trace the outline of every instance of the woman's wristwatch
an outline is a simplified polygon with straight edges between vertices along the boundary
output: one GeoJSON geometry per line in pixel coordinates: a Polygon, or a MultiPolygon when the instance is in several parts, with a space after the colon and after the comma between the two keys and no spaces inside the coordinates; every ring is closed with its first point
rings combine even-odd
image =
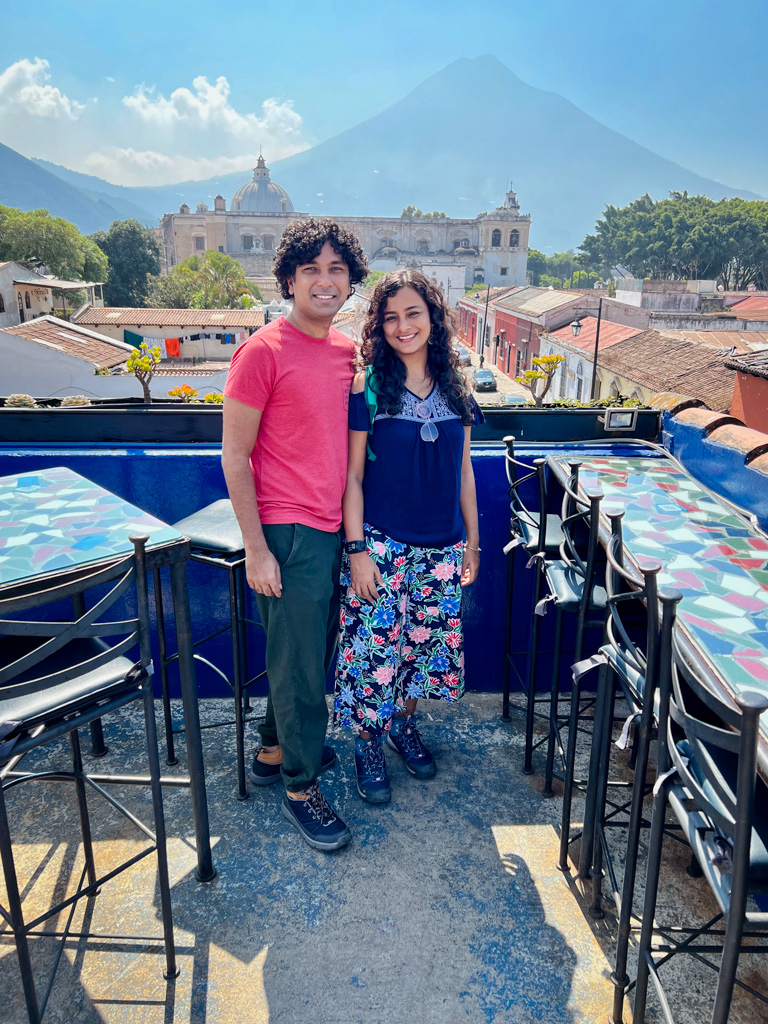
{"type": "Polygon", "coordinates": [[[365,540],[356,540],[354,541],[346,541],[344,544],[344,549],[347,554],[361,553],[367,551],[367,544],[365,540]]]}

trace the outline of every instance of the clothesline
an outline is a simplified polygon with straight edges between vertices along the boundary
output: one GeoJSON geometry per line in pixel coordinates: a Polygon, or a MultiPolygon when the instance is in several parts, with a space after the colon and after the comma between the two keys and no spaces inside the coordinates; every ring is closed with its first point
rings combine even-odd
{"type": "Polygon", "coordinates": [[[237,345],[250,336],[250,332],[202,332],[180,336],[175,338],[158,338],[147,336],[141,336],[124,328],[124,341],[137,349],[144,342],[151,348],[159,347],[161,351],[161,358],[178,358],[181,354],[181,345],[191,341],[202,340],[217,341],[221,344],[232,344],[237,345]]]}

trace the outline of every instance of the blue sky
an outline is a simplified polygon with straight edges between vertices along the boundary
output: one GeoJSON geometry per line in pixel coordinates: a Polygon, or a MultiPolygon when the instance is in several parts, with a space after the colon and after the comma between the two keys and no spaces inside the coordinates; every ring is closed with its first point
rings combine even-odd
{"type": "Polygon", "coordinates": [[[28,156],[39,156],[125,184],[160,184],[248,167],[262,143],[269,162],[329,137],[385,108],[431,74],[457,58],[492,53],[528,84],[561,94],[608,126],[708,177],[768,196],[768,63],[765,58],[768,18],[767,0],[734,0],[729,4],[707,0],[648,0],[642,5],[582,1],[458,0],[315,4],[269,0],[216,5],[195,0],[99,0],[37,0],[32,7],[14,5],[3,14],[4,31],[0,46],[0,140],[28,156]]]}

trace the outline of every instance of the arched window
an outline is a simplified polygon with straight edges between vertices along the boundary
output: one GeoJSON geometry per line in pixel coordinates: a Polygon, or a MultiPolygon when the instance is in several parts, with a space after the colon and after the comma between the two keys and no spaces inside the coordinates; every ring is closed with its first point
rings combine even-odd
{"type": "Polygon", "coordinates": [[[242,235],[242,247],[244,251],[248,251],[253,249],[253,242],[254,240],[252,235],[242,235]]]}
{"type": "Polygon", "coordinates": [[[500,247],[501,243],[501,231],[498,229],[494,229],[492,233],[491,240],[491,247],[500,247]]]}
{"type": "Polygon", "coordinates": [[[429,244],[428,240],[424,239],[417,240],[417,252],[420,254],[428,254],[429,250],[429,244]]]}
{"type": "Polygon", "coordinates": [[[633,390],[630,395],[629,397],[634,400],[641,401],[641,397],[640,393],[636,390],[633,390]]]}
{"type": "Polygon", "coordinates": [[[25,292],[24,300],[26,309],[31,309],[31,301],[29,291],[25,292]]]}
{"type": "Polygon", "coordinates": [[[5,311],[5,305],[3,296],[0,293],[0,313],[4,313],[5,311]]]}
{"type": "Polygon", "coordinates": [[[583,387],[584,382],[583,377],[583,364],[579,362],[576,368],[576,393],[575,397],[577,401],[582,401],[583,387]]]}
{"type": "Polygon", "coordinates": [[[609,396],[612,398],[618,398],[620,394],[620,390],[618,384],[615,379],[611,381],[609,389],[609,396]]]}
{"type": "Polygon", "coordinates": [[[271,251],[274,247],[274,236],[266,234],[262,238],[262,244],[263,248],[267,251],[271,251]]]}
{"type": "Polygon", "coordinates": [[[510,241],[509,243],[510,247],[515,247],[519,246],[519,231],[516,229],[511,231],[510,236],[510,241]]]}

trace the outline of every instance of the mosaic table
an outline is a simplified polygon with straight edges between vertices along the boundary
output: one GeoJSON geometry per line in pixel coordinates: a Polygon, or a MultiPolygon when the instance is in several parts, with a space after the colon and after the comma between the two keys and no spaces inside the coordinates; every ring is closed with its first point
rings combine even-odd
{"type": "MultiPolygon", "coordinates": [[[[677,589],[682,595],[677,618],[696,647],[730,693],[755,689],[768,694],[768,537],[672,461],[634,457],[607,458],[555,456],[548,461],[556,477],[562,482],[569,476],[569,461],[580,461],[579,480],[581,491],[600,490],[604,496],[600,512],[624,510],[623,535],[628,553],[636,562],[644,556],[662,562],[659,584],[677,589]]],[[[768,743],[768,721],[761,722],[762,731],[768,743]]]]}
{"type": "Polygon", "coordinates": [[[6,612],[13,614],[13,601],[38,586],[50,587],[82,575],[83,569],[114,560],[133,551],[131,535],[148,535],[147,568],[170,567],[177,637],[191,795],[198,854],[198,879],[206,882],[215,876],[212,860],[193,655],[186,567],[190,543],[178,531],[66,467],[53,468],[0,477],[0,599],[7,603],[6,612]]]}

